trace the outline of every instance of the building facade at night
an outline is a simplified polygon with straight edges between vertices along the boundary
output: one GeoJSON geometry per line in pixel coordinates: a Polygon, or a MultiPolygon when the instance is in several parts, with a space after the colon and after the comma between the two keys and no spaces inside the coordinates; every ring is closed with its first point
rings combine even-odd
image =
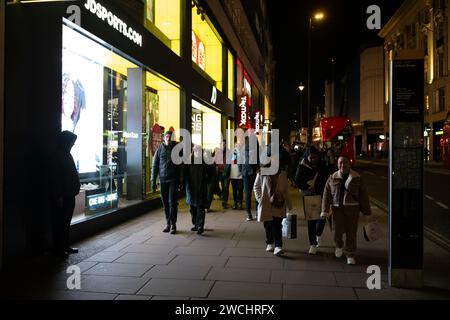
{"type": "Polygon", "coordinates": [[[400,50],[417,50],[423,53],[425,61],[424,76],[425,80],[424,123],[424,144],[430,152],[430,159],[436,161],[442,161],[441,144],[444,124],[450,108],[449,99],[450,93],[449,64],[449,26],[448,19],[450,14],[447,0],[436,0],[432,1],[422,0],[418,1],[408,0],[402,5],[384,27],[379,34],[384,39],[385,81],[385,97],[384,101],[386,113],[389,113],[389,70],[390,61],[395,58],[400,50]]]}
{"type": "Polygon", "coordinates": [[[150,182],[152,159],[166,129],[178,132],[182,128],[191,132],[192,142],[210,150],[220,146],[222,139],[228,139],[228,148],[234,142],[227,129],[254,129],[262,131],[270,129],[273,100],[274,65],[265,1],[177,0],[140,0],[124,1],[102,0],[56,2],[36,1],[8,1],[6,8],[6,42],[5,97],[5,127],[3,229],[3,257],[5,263],[26,253],[38,253],[45,248],[48,241],[52,164],[58,133],[63,130],[73,131],[78,137],[72,152],[82,184],[81,192],[77,197],[71,231],[75,239],[117,223],[161,205],[158,193],[152,193],[150,182]]]}
{"type": "Polygon", "coordinates": [[[386,151],[385,137],[389,127],[388,123],[385,119],[383,97],[383,46],[378,46],[365,49],[360,53],[360,119],[363,131],[361,145],[363,152],[371,156],[381,156],[382,152],[386,151]]]}

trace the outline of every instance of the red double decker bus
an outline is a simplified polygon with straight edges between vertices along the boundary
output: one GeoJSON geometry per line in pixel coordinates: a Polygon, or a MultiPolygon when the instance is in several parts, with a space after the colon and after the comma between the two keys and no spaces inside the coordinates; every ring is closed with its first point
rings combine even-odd
{"type": "Polygon", "coordinates": [[[450,112],[448,112],[446,118],[444,125],[443,131],[443,135],[440,141],[441,154],[444,165],[445,168],[450,169],[450,112]]]}
{"type": "Polygon", "coordinates": [[[354,166],[356,162],[355,145],[355,137],[351,119],[347,117],[327,117],[320,120],[320,127],[315,127],[313,135],[313,143],[319,145],[324,152],[324,154],[330,164],[332,163],[336,164],[338,157],[344,155],[348,157],[352,166],[354,166]]]}

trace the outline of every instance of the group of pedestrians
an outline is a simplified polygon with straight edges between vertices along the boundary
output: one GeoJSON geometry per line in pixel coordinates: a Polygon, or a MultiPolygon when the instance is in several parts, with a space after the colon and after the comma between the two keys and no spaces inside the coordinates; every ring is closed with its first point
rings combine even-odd
{"type": "MultiPolygon", "coordinates": [[[[210,207],[213,196],[219,187],[224,210],[228,208],[228,192],[230,183],[233,190],[234,210],[243,209],[243,199],[245,193],[245,209],[247,221],[253,220],[251,208],[253,190],[256,200],[257,220],[264,223],[267,245],[266,250],[277,255],[283,254],[282,229],[282,220],[292,208],[292,201],[290,197],[288,174],[289,155],[280,143],[280,153],[270,155],[269,160],[280,164],[276,173],[266,174],[260,169],[271,165],[271,162],[264,164],[251,164],[252,152],[259,152],[251,150],[247,136],[242,149],[237,142],[232,152],[226,149],[226,144],[224,140],[220,149],[216,149],[213,156],[214,162],[208,165],[204,160],[205,153],[201,146],[193,146],[190,165],[176,165],[171,161],[170,154],[176,143],[171,140],[172,132],[168,131],[164,135],[164,142],[157,151],[153,160],[152,177],[152,186],[156,192],[156,179],[159,175],[162,200],[166,218],[166,226],[164,232],[176,233],[178,191],[184,184],[186,192],[186,200],[190,208],[193,226],[191,230],[200,234],[204,233],[205,213],[210,207]],[[245,153],[244,163],[238,162],[240,149],[245,153]]],[[[371,212],[366,186],[358,173],[351,169],[348,157],[340,156],[337,162],[337,167],[328,165],[322,155],[324,153],[313,146],[307,147],[295,170],[294,184],[299,190],[308,226],[309,254],[316,254],[321,244],[321,239],[327,219],[334,230],[335,256],[339,258],[346,254],[348,264],[355,264],[356,240],[359,212],[370,216],[371,212]]]]}
{"type": "Polygon", "coordinates": [[[159,178],[162,203],[165,211],[166,225],[163,231],[176,235],[177,229],[176,225],[177,219],[178,193],[183,187],[186,192],[186,201],[189,206],[192,219],[192,230],[200,234],[204,233],[205,213],[211,211],[211,204],[214,198],[214,194],[219,194],[224,209],[228,208],[229,185],[232,187],[234,205],[232,209],[243,210],[243,202],[245,194],[246,221],[253,221],[252,208],[252,192],[257,170],[257,164],[252,163],[252,152],[258,152],[250,149],[248,137],[245,138],[243,151],[245,156],[242,165],[239,160],[241,147],[237,142],[232,152],[227,149],[225,139],[222,143],[221,148],[216,149],[211,155],[198,145],[193,145],[190,164],[175,164],[171,158],[171,153],[176,144],[172,139],[172,131],[165,131],[163,142],[157,150],[153,159],[151,181],[153,192],[157,192],[157,180],[159,178]]]}
{"type": "MultiPolygon", "coordinates": [[[[308,236],[310,245],[309,254],[315,255],[321,244],[321,239],[327,219],[334,229],[335,257],[340,258],[345,254],[347,258],[347,264],[352,265],[356,263],[355,258],[358,221],[360,211],[365,215],[371,215],[371,209],[367,189],[360,175],[350,167],[350,159],[346,156],[339,156],[337,163],[337,169],[332,170],[324,163],[321,152],[315,146],[311,146],[305,150],[303,158],[299,161],[295,175],[295,184],[300,192],[300,198],[303,204],[308,227],[308,236]],[[345,233],[345,242],[343,239],[345,233]]],[[[266,251],[279,255],[283,253],[282,246],[282,220],[292,208],[292,203],[289,192],[287,173],[284,166],[280,166],[278,173],[271,175],[265,175],[258,173],[254,187],[255,196],[259,204],[258,209],[258,221],[264,222],[266,234],[266,251]]]]}
{"type": "MultiPolygon", "coordinates": [[[[189,206],[192,219],[192,231],[203,234],[205,224],[205,213],[210,208],[214,193],[221,194],[223,208],[227,209],[228,193],[230,181],[233,189],[234,209],[242,209],[243,195],[245,193],[245,208],[247,221],[253,220],[251,206],[253,190],[256,200],[257,220],[264,223],[267,245],[266,250],[277,255],[283,254],[282,229],[282,219],[293,209],[289,191],[288,171],[289,155],[280,143],[280,152],[276,154],[268,154],[269,163],[253,162],[253,153],[260,150],[251,150],[247,136],[243,150],[237,143],[232,153],[227,148],[224,140],[221,148],[216,150],[209,160],[204,158],[209,156],[200,145],[193,145],[189,165],[177,165],[172,160],[172,152],[177,143],[172,140],[172,131],[165,131],[163,142],[153,157],[151,182],[153,191],[157,191],[157,178],[160,182],[161,198],[165,213],[166,225],[162,232],[176,233],[178,194],[183,187],[186,192],[186,201],[189,206]],[[279,164],[276,172],[261,170],[270,166],[272,162],[279,164]],[[240,149],[245,152],[244,163],[238,163],[240,149]]],[[[324,163],[321,152],[313,145],[306,149],[295,171],[294,183],[299,190],[308,226],[309,254],[316,254],[321,244],[321,237],[328,219],[334,230],[335,256],[340,259],[345,253],[348,264],[355,264],[356,240],[359,214],[370,215],[371,211],[367,189],[360,175],[350,167],[349,158],[341,155],[337,162],[337,169],[332,170],[324,163]]],[[[53,219],[54,251],[57,256],[64,257],[71,253],[77,253],[78,249],[69,247],[69,230],[76,196],[80,189],[79,178],[70,151],[76,140],[77,136],[67,130],[60,134],[55,166],[54,183],[58,186],[54,195],[55,206],[53,219]]]]}

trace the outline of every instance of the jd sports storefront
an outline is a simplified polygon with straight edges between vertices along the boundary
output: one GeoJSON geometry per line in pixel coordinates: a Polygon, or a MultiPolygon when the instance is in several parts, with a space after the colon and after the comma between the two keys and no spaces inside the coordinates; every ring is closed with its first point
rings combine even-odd
{"type": "Polygon", "coordinates": [[[191,98],[193,93],[205,102],[211,99],[211,84],[192,70],[190,55],[181,58],[140,25],[109,3],[94,13],[80,2],[69,2],[8,5],[7,11],[6,55],[7,63],[5,138],[5,204],[4,231],[6,264],[9,257],[20,256],[23,251],[40,251],[46,248],[49,236],[54,155],[58,133],[63,130],[73,131],[78,137],[72,152],[81,181],[81,191],[77,198],[71,234],[76,238],[127,219],[160,205],[159,194],[153,194],[150,189],[151,161],[161,140],[161,133],[170,128],[177,132],[181,128],[189,128],[194,114],[198,111],[202,118],[218,127],[217,134],[202,135],[200,139],[213,139],[227,125],[222,123],[233,116],[232,102],[220,92],[215,97],[217,108],[200,104],[191,98]]]}

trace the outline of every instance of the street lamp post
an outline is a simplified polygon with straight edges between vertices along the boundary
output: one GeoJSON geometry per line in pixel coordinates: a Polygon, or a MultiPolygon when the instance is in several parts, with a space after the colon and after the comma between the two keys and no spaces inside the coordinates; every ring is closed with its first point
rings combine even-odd
{"type": "Polygon", "coordinates": [[[308,144],[312,144],[312,132],[310,116],[311,102],[311,46],[311,40],[312,24],[312,20],[320,21],[324,18],[324,14],[319,12],[309,17],[308,34],[308,46],[307,59],[308,63],[307,68],[307,127],[308,129],[307,134],[308,144]]]}
{"type": "Polygon", "coordinates": [[[302,82],[299,86],[298,88],[300,92],[300,133],[302,129],[302,121],[303,105],[302,107],[303,99],[303,91],[305,87],[302,82]]]}

